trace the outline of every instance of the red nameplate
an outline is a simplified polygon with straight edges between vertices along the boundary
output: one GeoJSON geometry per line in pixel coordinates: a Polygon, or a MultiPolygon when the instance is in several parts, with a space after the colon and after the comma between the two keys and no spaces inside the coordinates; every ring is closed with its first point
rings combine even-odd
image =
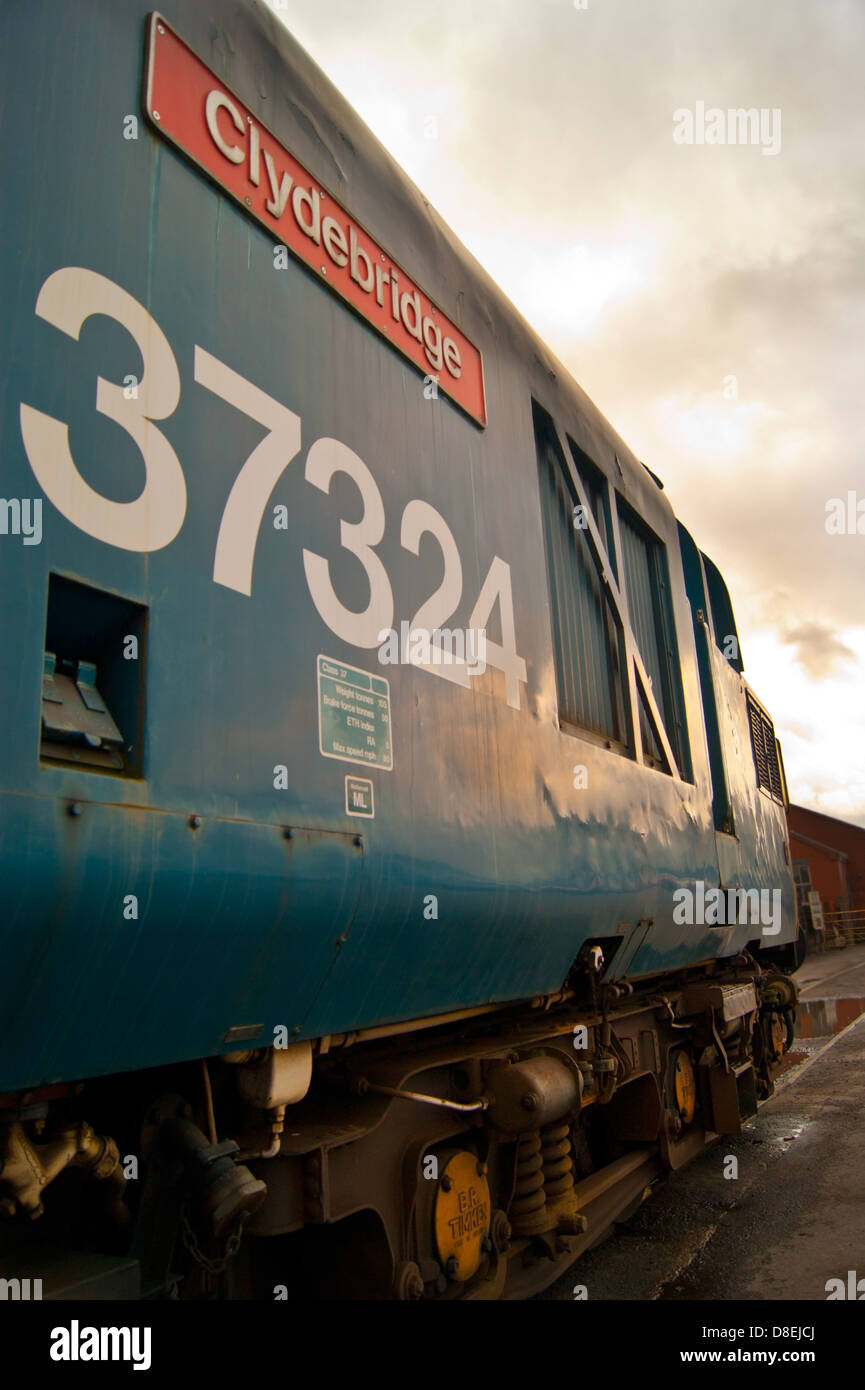
{"type": "Polygon", "coordinates": [[[226,190],[262,225],[430,378],[479,424],[486,425],[481,353],[343,207],[301,164],[294,158],[212,71],[190,50],[157,12],[151,17],[144,108],[157,130],[226,190]]]}

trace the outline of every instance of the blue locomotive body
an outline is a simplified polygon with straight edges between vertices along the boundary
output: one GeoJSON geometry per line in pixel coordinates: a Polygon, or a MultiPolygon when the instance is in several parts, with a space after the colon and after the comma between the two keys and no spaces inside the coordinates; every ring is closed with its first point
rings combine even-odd
{"type": "Polygon", "coordinates": [[[602,984],[636,984],[790,944],[797,936],[779,756],[768,717],[747,690],[724,582],[678,525],[666,495],[275,18],[260,7],[167,0],[164,23],[191,47],[225,94],[295,156],[320,190],[385,248],[477,349],[483,366],[484,424],[393,344],[304,262],[213,177],[170,143],[142,108],[142,69],[151,20],[139,0],[67,6],[40,1],[3,10],[2,471],[7,527],[0,539],[0,621],[7,734],[0,760],[0,1092],[8,1093],[268,1046],[279,1032],[298,1044],[557,994],[588,946],[602,945],[602,984]],[[485,664],[436,659],[389,660],[383,638],[422,630],[485,634],[485,664]],[[709,889],[762,891],[771,918],[699,918],[709,889]],[[677,910],[693,894],[696,920],[677,910]]]}

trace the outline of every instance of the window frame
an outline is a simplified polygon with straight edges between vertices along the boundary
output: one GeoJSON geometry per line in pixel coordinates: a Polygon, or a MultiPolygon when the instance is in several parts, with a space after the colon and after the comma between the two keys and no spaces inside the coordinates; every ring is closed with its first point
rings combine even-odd
{"type": "MultiPolygon", "coordinates": [[[[549,460],[541,458],[541,447],[551,452],[563,486],[574,504],[585,508],[589,526],[578,530],[588,547],[587,561],[595,567],[603,601],[609,612],[609,618],[615,630],[617,668],[609,670],[612,707],[618,707],[618,718],[623,738],[618,738],[611,732],[601,732],[574,719],[567,693],[562,689],[565,683],[561,660],[562,642],[556,631],[561,631],[563,613],[554,593],[555,566],[551,561],[547,536],[548,520],[545,514],[546,499],[540,495],[549,612],[552,627],[558,728],[565,734],[632,758],[636,755],[632,740],[633,721],[628,690],[626,641],[616,603],[610,603],[609,588],[605,578],[608,566],[603,547],[598,547],[599,535],[593,508],[569,448],[565,449],[558,429],[551,415],[533,398],[533,425],[538,469],[551,466],[549,460]]],[[[577,528],[573,528],[572,544],[576,547],[581,544],[577,528]]],[[[605,518],[609,517],[609,502],[604,500],[605,518]]],[[[580,641],[578,632],[572,640],[580,641]]],[[[603,479],[601,470],[595,472],[603,479]]]]}
{"type": "Polygon", "coordinates": [[[552,627],[558,727],[562,732],[628,756],[645,769],[693,785],[694,777],[674,607],[669,547],[626,499],[622,499],[648,533],[663,558],[667,608],[665,632],[678,673],[677,682],[671,669],[666,675],[678,700],[681,748],[674,749],[667,731],[667,715],[657,700],[632,626],[624,581],[623,555],[616,500],[619,495],[611,478],[558,426],[554,417],[535,397],[531,398],[537,468],[546,463],[541,457],[541,446],[551,449],[566,488],[576,504],[584,508],[588,525],[582,530],[609,605],[619,641],[619,678],[623,702],[623,730],[628,741],[622,742],[575,723],[562,712],[568,702],[562,698],[563,674],[561,668],[561,616],[554,592],[555,572],[549,553],[547,505],[539,475],[539,487],[550,621],[552,627]],[[656,740],[664,761],[660,763],[645,750],[642,737],[640,700],[643,714],[656,729],[656,740]],[[592,489],[603,505],[603,535],[592,505],[592,489]]]}
{"type": "Polygon", "coordinates": [[[646,545],[653,622],[662,686],[661,698],[655,700],[664,719],[664,729],[675,753],[679,779],[693,783],[693,769],[682,673],[682,664],[672,600],[672,583],[668,546],[619,490],[615,490],[615,505],[622,559],[623,590],[631,618],[631,595],[621,531],[622,522],[646,545]]]}

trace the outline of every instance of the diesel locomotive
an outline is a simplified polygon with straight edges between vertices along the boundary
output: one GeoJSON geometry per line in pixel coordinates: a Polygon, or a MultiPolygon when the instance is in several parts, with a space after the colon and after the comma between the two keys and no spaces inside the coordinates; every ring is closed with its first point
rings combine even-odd
{"type": "Polygon", "coordinates": [[[722,575],[677,520],[660,480],[639,461],[271,11],[253,0],[169,0],[158,14],[135,0],[33,0],[0,13],[3,115],[0,619],[6,735],[0,756],[0,1270],[7,1289],[40,1278],[45,1298],[520,1299],[544,1287],[715,1135],[736,1132],[769,1093],[792,1035],[798,945],[781,754],[769,714],[746,683],[734,612],[722,575]]]}

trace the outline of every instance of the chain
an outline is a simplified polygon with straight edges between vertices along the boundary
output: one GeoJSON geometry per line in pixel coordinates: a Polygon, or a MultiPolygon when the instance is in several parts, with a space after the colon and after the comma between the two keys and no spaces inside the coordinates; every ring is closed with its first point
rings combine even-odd
{"type": "Polygon", "coordinates": [[[233,1230],[228,1236],[222,1257],[218,1259],[210,1259],[201,1249],[189,1219],[187,1205],[184,1203],[181,1213],[181,1230],[183,1243],[194,1259],[207,1273],[214,1276],[223,1274],[231,1260],[235,1257],[241,1245],[244,1215],[240,1216],[233,1230]]]}

